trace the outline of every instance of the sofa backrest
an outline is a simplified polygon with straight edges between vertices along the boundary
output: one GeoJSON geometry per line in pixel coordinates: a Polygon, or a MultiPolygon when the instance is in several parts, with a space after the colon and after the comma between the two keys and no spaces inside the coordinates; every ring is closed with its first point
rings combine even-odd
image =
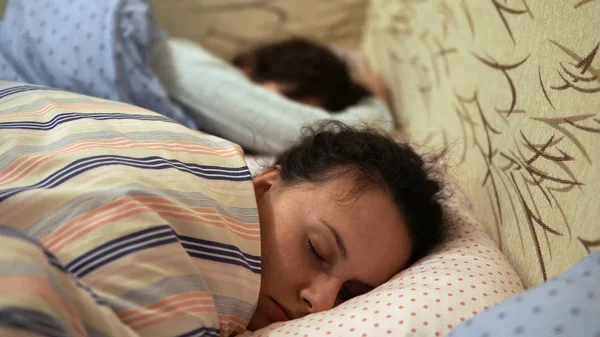
{"type": "Polygon", "coordinates": [[[356,48],[360,43],[368,0],[304,0],[300,1],[282,0],[259,1],[251,0],[180,0],[176,1],[150,0],[159,23],[171,35],[190,39],[199,43],[222,57],[229,58],[240,52],[261,44],[278,40],[295,35],[300,35],[312,38],[324,43],[330,43],[345,47],[356,48]]]}
{"type": "Polygon", "coordinates": [[[437,0],[403,1],[373,0],[368,15],[363,44],[363,48],[372,64],[388,78],[393,88],[395,107],[404,129],[413,139],[431,149],[447,149],[451,173],[471,198],[476,212],[528,286],[537,284],[563,271],[589,252],[600,248],[600,97],[600,0],[537,1],[529,0],[437,0]]]}

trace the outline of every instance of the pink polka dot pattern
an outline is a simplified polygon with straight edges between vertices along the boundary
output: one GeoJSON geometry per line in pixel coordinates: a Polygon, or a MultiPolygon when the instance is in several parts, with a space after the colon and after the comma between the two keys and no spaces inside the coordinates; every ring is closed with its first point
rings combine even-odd
{"type": "Polygon", "coordinates": [[[350,337],[373,336],[446,336],[453,327],[475,315],[523,290],[521,280],[498,248],[474,218],[462,192],[454,191],[452,197],[444,204],[448,218],[449,233],[444,243],[437,250],[402,272],[386,283],[369,293],[351,300],[329,311],[308,316],[295,321],[275,324],[281,332],[275,332],[269,327],[253,333],[247,332],[242,337],[267,337],[282,336],[288,332],[311,337],[324,337],[343,336],[350,337]],[[310,320],[319,320],[318,324],[304,324],[310,320]]]}

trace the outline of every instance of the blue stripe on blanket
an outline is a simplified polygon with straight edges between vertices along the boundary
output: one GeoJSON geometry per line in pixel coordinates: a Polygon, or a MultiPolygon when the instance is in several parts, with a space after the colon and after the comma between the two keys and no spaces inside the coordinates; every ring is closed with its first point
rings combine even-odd
{"type": "Polygon", "coordinates": [[[221,255],[216,255],[208,251],[195,249],[196,250],[190,250],[186,249],[187,253],[192,257],[206,260],[224,263],[228,264],[235,265],[242,267],[256,274],[261,274],[261,270],[260,266],[256,267],[251,266],[248,262],[238,259],[233,258],[225,257],[221,255]]]}
{"type": "Polygon", "coordinates": [[[115,113],[65,113],[57,115],[50,120],[45,122],[33,122],[29,121],[23,122],[10,122],[0,123],[0,129],[12,129],[35,130],[40,130],[45,131],[50,130],[61,124],[83,119],[104,120],[112,120],[117,119],[132,120],[156,121],[173,123],[173,120],[161,116],[143,115],[138,115],[115,113]]]}
{"type": "Polygon", "coordinates": [[[39,86],[23,85],[19,85],[17,86],[13,86],[9,88],[1,90],[0,91],[0,99],[2,99],[11,95],[23,92],[38,90],[51,90],[51,89],[44,87],[39,86]]]}
{"type": "Polygon", "coordinates": [[[174,234],[170,226],[164,225],[146,229],[144,230],[129,234],[107,242],[91,250],[68,263],[65,267],[68,271],[78,276],[82,273],[88,274],[87,270],[97,262],[117,252],[126,248],[150,242],[154,242],[160,239],[170,238],[174,238],[174,234]]]}
{"type": "Polygon", "coordinates": [[[238,246],[231,245],[185,236],[179,236],[185,248],[191,251],[199,249],[199,250],[203,250],[210,247],[211,251],[217,252],[217,251],[224,255],[239,258],[243,260],[248,261],[249,265],[256,267],[261,267],[261,257],[245,253],[240,250],[238,246]]]}
{"type": "Polygon", "coordinates": [[[203,327],[191,331],[187,333],[180,335],[176,337],[216,337],[220,336],[220,329],[214,328],[209,328],[203,327]]]}
{"type": "Polygon", "coordinates": [[[0,190],[0,202],[26,191],[37,189],[48,189],[58,187],[63,183],[87,171],[106,166],[120,165],[149,170],[157,170],[174,169],[192,174],[198,177],[210,180],[239,181],[250,181],[252,178],[247,167],[232,168],[185,163],[178,160],[168,159],[154,156],[150,157],[138,158],[105,155],[84,158],[74,161],[67,166],[52,174],[36,184],[28,186],[0,190]]]}
{"type": "Polygon", "coordinates": [[[203,244],[201,247],[197,244],[191,245],[189,237],[177,235],[169,225],[163,225],[150,228],[122,236],[107,242],[78,257],[65,266],[67,271],[80,278],[109,263],[130,254],[144,250],[149,248],[172,243],[179,242],[188,253],[192,257],[221,262],[241,266],[249,270],[254,273],[260,273],[261,269],[260,257],[244,253],[238,247],[230,246],[225,250],[223,244],[206,240],[202,240],[203,244]]]}
{"type": "Polygon", "coordinates": [[[70,335],[57,319],[40,311],[34,310],[11,307],[0,307],[0,325],[7,326],[18,329],[35,333],[41,336],[50,337],[69,337],[70,335]]]}
{"type": "Polygon", "coordinates": [[[119,244],[118,245],[119,239],[110,242],[116,245],[110,249],[103,255],[95,257],[90,264],[81,265],[77,272],[72,271],[73,275],[79,278],[81,278],[109,263],[131,254],[137,252],[160,246],[178,242],[177,238],[172,234],[154,235],[141,238],[135,242],[127,242],[119,244]]]}

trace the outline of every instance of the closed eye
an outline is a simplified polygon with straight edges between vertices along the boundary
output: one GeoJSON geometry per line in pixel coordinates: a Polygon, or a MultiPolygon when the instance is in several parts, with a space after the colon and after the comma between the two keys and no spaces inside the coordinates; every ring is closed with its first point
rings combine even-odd
{"type": "Polygon", "coordinates": [[[326,261],[318,252],[315,248],[310,238],[307,238],[306,244],[308,249],[312,255],[318,262],[322,263],[326,263],[326,261]]]}

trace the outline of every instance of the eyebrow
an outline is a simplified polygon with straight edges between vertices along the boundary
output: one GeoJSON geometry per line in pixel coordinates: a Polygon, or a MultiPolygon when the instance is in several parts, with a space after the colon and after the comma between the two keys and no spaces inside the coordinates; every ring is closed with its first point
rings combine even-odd
{"type": "MultiPolygon", "coordinates": [[[[335,239],[338,249],[340,252],[344,260],[347,260],[347,250],[345,246],[342,238],[334,227],[329,224],[328,222],[323,219],[319,218],[320,222],[328,228],[331,232],[335,239]]],[[[370,284],[361,281],[357,281],[362,287],[366,288],[364,292],[364,293],[368,293],[368,292],[373,290],[377,287],[370,284]]]]}
{"type": "Polygon", "coordinates": [[[334,227],[331,226],[328,222],[323,219],[319,219],[321,223],[325,225],[331,232],[334,237],[339,251],[340,251],[341,255],[344,260],[347,260],[347,250],[345,246],[342,238],[334,227]]]}

